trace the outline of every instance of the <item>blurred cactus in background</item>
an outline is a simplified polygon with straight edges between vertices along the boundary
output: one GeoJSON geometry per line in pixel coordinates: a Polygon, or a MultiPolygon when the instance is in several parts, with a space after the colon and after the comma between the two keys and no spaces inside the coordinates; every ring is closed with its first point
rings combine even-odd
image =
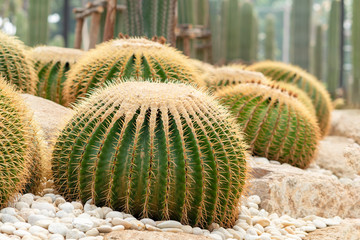
{"type": "Polygon", "coordinates": [[[265,59],[270,60],[275,60],[275,51],[276,47],[275,36],[275,19],[274,15],[270,14],[266,16],[265,29],[265,40],[264,45],[265,59]]]}
{"type": "Polygon", "coordinates": [[[223,5],[224,9],[224,15],[221,17],[225,17],[223,26],[226,30],[226,58],[228,62],[230,62],[239,59],[241,48],[240,44],[241,40],[244,36],[241,27],[239,30],[239,25],[244,20],[241,16],[240,0],[226,0],[223,5]]]}
{"type": "Polygon", "coordinates": [[[239,26],[240,36],[240,54],[239,56],[242,61],[246,63],[251,63],[256,59],[257,47],[258,40],[257,39],[257,18],[255,15],[252,3],[250,2],[245,2],[241,5],[240,14],[239,26]]]}
{"type": "Polygon", "coordinates": [[[29,28],[32,31],[28,31],[29,35],[28,40],[28,45],[33,46],[41,44],[46,44],[48,40],[48,17],[50,9],[49,0],[29,0],[28,19],[29,28]]]}
{"type": "Polygon", "coordinates": [[[328,38],[327,59],[327,73],[326,78],[327,88],[333,100],[336,96],[336,91],[339,86],[340,76],[340,53],[341,49],[340,42],[340,24],[341,4],[339,0],[332,1],[329,19],[329,26],[327,40],[328,38]]]}
{"type": "Polygon", "coordinates": [[[290,58],[292,63],[299,66],[305,70],[309,70],[310,52],[310,32],[312,12],[312,8],[313,0],[296,0],[292,1],[291,21],[290,58]]]}
{"type": "Polygon", "coordinates": [[[323,39],[324,41],[323,35],[324,31],[323,30],[323,26],[320,24],[316,26],[316,40],[315,45],[313,50],[312,63],[312,72],[319,80],[323,80],[323,39]]]}
{"type": "Polygon", "coordinates": [[[353,0],[352,15],[352,51],[353,77],[352,94],[351,99],[352,97],[352,104],[353,104],[358,107],[360,106],[360,16],[358,12],[360,8],[360,1],[358,0],[353,0]]]}

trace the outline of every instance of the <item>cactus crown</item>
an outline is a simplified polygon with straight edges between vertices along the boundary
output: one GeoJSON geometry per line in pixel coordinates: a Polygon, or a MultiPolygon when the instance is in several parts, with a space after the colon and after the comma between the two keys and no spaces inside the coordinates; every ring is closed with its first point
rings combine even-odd
{"type": "Polygon", "coordinates": [[[99,205],[107,205],[119,210],[129,212],[139,217],[151,217],[155,219],[174,219],[191,225],[206,226],[214,221],[226,227],[234,223],[238,207],[237,206],[245,183],[247,154],[245,146],[234,122],[228,119],[229,115],[213,98],[185,84],[144,82],[125,82],[117,85],[111,85],[104,89],[96,90],[92,96],[75,106],[76,113],[59,137],[53,153],[53,168],[55,183],[60,192],[70,199],[79,198],[84,202],[91,198],[99,205]]]}
{"type": "Polygon", "coordinates": [[[37,79],[36,74],[33,68],[33,64],[25,52],[25,47],[23,43],[15,37],[8,35],[0,31],[0,48],[2,49],[0,53],[0,71],[5,79],[10,83],[15,85],[17,89],[27,93],[34,94],[36,90],[37,79]]]}
{"type": "Polygon", "coordinates": [[[47,62],[45,63],[53,62],[57,62],[73,64],[77,62],[84,52],[82,50],[76,49],[66,48],[51,46],[39,46],[31,50],[31,55],[34,60],[40,62],[47,62]]]}
{"type": "Polygon", "coordinates": [[[275,81],[284,81],[291,84],[295,85],[299,88],[306,92],[311,99],[315,108],[317,117],[321,131],[322,136],[325,136],[329,130],[330,126],[330,121],[332,106],[330,97],[324,86],[312,75],[308,73],[304,70],[298,67],[290,65],[285,63],[270,61],[264,61],[251,65],[248,69],[250,70],[262,72],[264,75],[271,78],[275,81]]]}
{"type": "Polygon", "coordinates": [[[227,106],[231,112],[235,115],[239,123],[243,126],[247,141],[250,145],[253,152],[257,155],[266,157],[270,159],[288,163],[298,167],[304,168],[308,166],[314,158],[319,140],[319,128],[315,119],[297,98],[297,94],[270,84],[266,85],[261,82],[249,82],[218,90],[215,94],[223,105],[227,106]]]}
{"type": "Polygon", "coordinates": [[[188,62],[188,58],[175,49],[166,44],[162,44],[142,38],[132,38],[128,39],[117,39],[98,45],[96,49],[89,51],[69,72],[68,80],[65,84],[64,89],[64,95],[67,105],[75,100],[79,97],[84,96],[88,90],[101,86],[105,82],[115,79],[124,78],[135,78],[171,80],[178,80],[184,82],[196,82],[198,73],[194,67],[188,62]]]}
{"type": "Polygon", "coordinates": [[[42,144],[31,116],[21,98],[11,85],[6,83],[4,79],[0,79],[0,136],[0,187],[0,208],[6,205],[9,200],[17,193],[21,191],[25,188],[29,191],[36,192],[42,175],[42,166],[44,154],[40,145],[42,144]]]}

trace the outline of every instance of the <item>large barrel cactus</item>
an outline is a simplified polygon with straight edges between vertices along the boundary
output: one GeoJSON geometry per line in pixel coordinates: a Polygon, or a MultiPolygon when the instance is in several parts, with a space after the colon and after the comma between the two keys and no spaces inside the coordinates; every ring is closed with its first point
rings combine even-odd
{"type": "Polygon", "coordinates": [[[251,65],[248,69],[260,72],[276,81],[282,81],[290,83],[295,85],[307,93],[310,98],[311,98],[316,111],[317,118],[321,131],[321,135],[324,136],[328,133],[330,126],[330,122],[332,106],[330,97],[324,86],[312,75],[298,67],[283,63],[279,62],[265,61],[251,65]]]}
{"type": "Polygon", "coordinates": [[[44,157],[42,141],[38,134],[38,130],[21,97],[2,77],[0,80],[0,143],[0,208],[6,205],[16,193],[23,191],[35,193],[40,186],[40,181],[42,177],[43,169],[44,157]]]}
{"type": "Polygon", "coordinates": [[[133,38],[131,39],[119,39],[107,42],[100,45],[95,49],[89,52],[69,71],[68,80],[65,84],[64,89],[64,101],[66,106],[73,102],[79,97],[84,97],[89,90],[100,86],[105,82],[110,81],[114,78],[128,78],[133,77],[138,78],[170,80],[177,80],[185,82],[196,82],[197,71],[190,63],[187,58],[175,49],[167,45],[145,39],[133,38]]]}
{"type": "Polygon", "coordinates": [[[144,82],[125,82],[95,91],[93,95],[76,106],[77,112],[59,136],[53,153],[52,164],[55,186],[67,199],[72,200],[80,198],[83,203],[92,198],[98,206],[109,206],[118,210],[128,212],[138,217],[150,217],[157,220],[166,219],[174,219],[186,224],[205,227],[214,222],[228,227],[234,224],[240,198],[246,178],[246,164],[247,154],[238,127],[223,108],[209,96],[185,84],[144,82]]]}
{"type": "Polygon", "coordinates": [[[6,81],[16,86],[17,89],[22,91],[26,93],[34,94],[36,90],[37,77],[31,61],[27,55],[25,51],[25,47],[23,43],[15,37],[9,36],[4,33],[0,32],[0,46],[1,50],[0,55],[0,72],[2,76],[6,79],[6,81]]]}
{"type": "Polygon", "coordinates": [[[320,135],[320,131],[315,116],[311,115],[301,102],[297,100],[296,94],[273,86],[255,82],[250,82],[237,85],[234,87],[229,87],[216,92],[216,96],[224,106],[228,107],[239,123],[243,126],[246,140],[255,155],[262,156],[298,167],[305,168],[311,163],[315,156],[320,135]]]}
{"type": "Polygon", "coordinates": [[[53,101],[62,104],[62,93],[63,85],[67,78],[67,73],[70,69],[78,60],[82,56],[83,52],[81,50],[65,48],[49,46],[40,46],[35,48],[31,51],[31,55],[35,63],[35,68],[38,75],[39,81],[37,84],[37,91],[36,95],[53,101]]]}

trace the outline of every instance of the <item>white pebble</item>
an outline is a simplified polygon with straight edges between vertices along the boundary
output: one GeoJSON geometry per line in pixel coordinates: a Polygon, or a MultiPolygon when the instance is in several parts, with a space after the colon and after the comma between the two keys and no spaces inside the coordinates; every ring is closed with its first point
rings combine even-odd
{"type": "Polygon", "coordinates": [[[178,228],[162,228],[161,231],[164,232],[170,232],[177,233],[181,233],[184,231],[182,229],[178,228]]]}
{"type": "Polygon", "coordinates": [[[320,228],[325,228],[327,226],[322,220],[318,219],[314,219],[313,222],[313,223],[316,227],[317,228],[322,229],[320,228]]]}
{"type": "Polygon", "coordinates": [[[131,223],[120,218],[117,218],[117,217],[113,219],[111,223],[115,226],[119,225],[123,225],[126,229],[130,229],[132,225],[131,224],[131,223]]]}
{"type": "Polygon", "coordinates": [[[24,202],[19,202],[15,203],[15,208],[19,210],[21,210],[25,208],[29,208],[30,207],[28,203],[24,202]]]}
{"type": "Polygon", "coordinates": [[[107,213],[105,217],[108,218],[118,218],[123,219],[123,214],[120,212],[116,211],[112,211],[108,213],[107,213]]]}
{"type": "Polygon", "coordinates": [[[95,228],[91,229],[86,232],[86,236],[98,236],[99,235],[99,231],[95,228]]]}
{"type": "Polygon", "coordinates": [[[30,233],[24,230],[17,230],[13,232],[13,234],[19,236],[19,237],[23,237],[27,235],[32,235],[30,233]]]}
{"type": "Polygon", "coordinates": [[[168,220],[158,224],[157,225],[158,228],[181,228],[182,226],[182,224],[180,222],[172,220],[168,220]]]}
{"type": "Polygon", "coordinates": [[[308,226],[304,226],[299,229],[303,231],[306,232],[311,232],[316,230],[316,227],[313,225],[306,225],[308,226]]]}
{"type": "Polygon", "coordinates": [[[87,236],[82,232],[77,229],[73,229],[69,230],[66,234],[66,239],[79,239],[87,236]]]}
{"type": "Polygon", "coordinates": [[[12,215],[8,214],[2,214],[0,215],[1,217],[1,221],[4,223],[10,222],[13,223],[19,222],[19,219],[12,215]]]}
{"type": "Polygon", "coordinates": [[[149,218],[144,218],[140,220],[143,224],[147,224],[152,226],[156,226],[156,225],[155,221],[149,218]]]}
{"type": "Polygon", "coordinates": [[[193,230],[193,234],[196,235],[202,235],[203,234],[202,230],[198,227],[194,227],[193,230]]]}
{"type": "Polygon", "coordinates": [[[68,230],[69,230],[65,224],[61,223],[51,223],[48,227],[49,232],[55,234],[59,234],[65,236],[68,230]]]}
{"type": "Polygon", "coordinates": [[[74,209],[74,207],[71,203],[67,202],[66,203],[60,204],[58,207],[62,210],[67,213],[72,213],[72,212],[74,209]]]}
{"type": "Polygon", "coordinates": [[[193,228],[192,227],[188,225],[185,225],[180,228],[186,233],[192,234],[193,232],[193,228]]]}
{"type": "Polygon", "coordinates": [[[112,230],[113,229],[109,226],[107,225],[103,225],[99,227],[96,229],[100,232],[98,233],[110,233],[112,230]]]}
{"type": "Polygon", "coordinates": [[[12,234],[14,233],[12,232],[16,231],[16,228],[14,226],[8,225],[3,225],[0,227],[0,231],[3,233],[10,234],[8,235],[12,234]]]}
{"type": "Polygon", "coordinates": [[[46,210],[55,214],[56,212],[55,207],[54,205],[47,202],[36,202],[36,201],[32,203],[31,208],[33,209],[46,210]]]}
{"type": "Polygon", "coordinates": [[[92,228],[94,224],[92,221],[86,218],[82,218],[78,217],[79,218],[74,218],[72,223],[74,228],[76,228],[81,231],[84,232],[86,232],[92,228]]]}
{"type": "Polygon", "coordinates": [[[224,238],[218,234],[216,233],[212,233],[208,236],[215,240],[225,240],[225,238],[224,238]]]}

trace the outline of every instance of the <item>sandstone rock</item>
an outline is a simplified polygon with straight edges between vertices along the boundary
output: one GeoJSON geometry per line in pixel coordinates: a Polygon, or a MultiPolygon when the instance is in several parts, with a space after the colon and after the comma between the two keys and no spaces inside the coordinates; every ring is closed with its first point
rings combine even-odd
{"type": "Polygon", "coordinates": [[[69,109],[49,100],[39,97],[27,94],[21,94],[25,102],[34,113],[34,117],[36,121],[43,131],[45,140],[50,144],[51,144],[55,141],[56,137],[60,130],[64,127],[66,123],[72,116],[74,112],[73,110],[69,109]]]}
{"type": "Polygon", "coordinates": [[[271,213],[275,212],[280,215],[286,214],[292,217],[298,218],[313,215],[330,218],[335,216],[339,216],[343,218],[360,218],[360,185],[344,185],[337,179],[327,175],[307,171],[287,165],[262,164],[253,166],[252,174],[254,178],[250,180],[250,194],[254,194],[259,195],[262,201],[260,207],[271,213]]]}
{"type": "Polygon", "coordinates": [[[360,174],[360,145],[356,143],[353,139],[344,137],[336,136],[326,136],[320,143],[318,155],[315,162],[321,167],[329,170],[333,172],[336,176],[341,177],[351,177],[356,174],[360,174]],[[359,166],[356,167],[357,163],[359,166]]]}
{"type": "Polygon", "coordinates": [[[360,143],[360,110],[352,110],[349,109],[345,110],[334,110],[332,114],[331,129],[330,135],[343,136],[348,137],[354,139],[359,145],[360,143]]]}
{"type": "Polygon", "coordinates": [[[360,237],[360,219],[346,219],[339,225],[316,230],[308,234],[305,240],[358,240],[360,237]]]}
{"type": "Polygon", "coordinates": [[[190,234],[184,233],[160,232],[150,231],[124,230],[122,230],[124,231],[116,231],[106,235],[104,240],[125,240],[129,239],[136,240],[144,240],[142,239],[151,240],[181,240],[185,239],[190,240],[211,240],[213,239],[209,237],[190,234]]]}

